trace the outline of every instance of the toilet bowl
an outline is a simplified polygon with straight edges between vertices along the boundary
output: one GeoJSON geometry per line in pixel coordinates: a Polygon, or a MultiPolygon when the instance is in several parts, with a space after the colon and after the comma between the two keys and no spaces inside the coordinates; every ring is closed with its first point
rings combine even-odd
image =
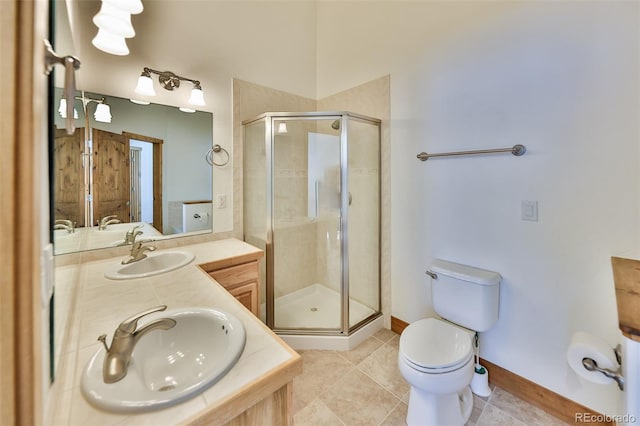
{"type": "Polygon", "coordinates": [[[411,386],[407,422],[408,426],[419,425],[423,426],[464,425],[469,418],[474,404],[469,386],[473,377],[474,367],[472,332],[435,318],[428,318],[413,323],[404,330],[400,339],[399,358],[399,369],[404,378],[411,386]]]}
{"type": "Polygon", "coordinates": [[[435,259],[427,273],[431,278],[431,299],[434,310],[442,319],[430,318],[417,321],[405,328],[400,338],[398,361],[399,369],[411,387],[406,421],[409,426],[449,426],[464,425],[469,418],[473,407],[473,399],[470,386],[475,370],[473,337],[478,333],[489,330],[498,319],[500,273],[439,259],[435,259]]]}

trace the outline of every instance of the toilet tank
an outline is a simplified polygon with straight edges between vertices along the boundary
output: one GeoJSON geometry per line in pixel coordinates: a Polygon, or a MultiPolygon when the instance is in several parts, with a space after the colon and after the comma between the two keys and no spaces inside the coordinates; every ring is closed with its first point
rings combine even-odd
{"type": "Polygon", "coordinates": [[[432,280],[432,301],[436,312],[443,318],[466,328],[480,332],[486,331],[492,327],[498,319],[499,303],[499,284],[502,278],[499,273],[439,259],[434,259],[430,270],[436,274],[437,278],[432,280]]]}

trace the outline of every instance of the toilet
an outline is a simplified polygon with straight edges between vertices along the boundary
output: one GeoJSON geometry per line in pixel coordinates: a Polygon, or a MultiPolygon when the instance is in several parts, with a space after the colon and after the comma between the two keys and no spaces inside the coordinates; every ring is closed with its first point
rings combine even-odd
{"type": "Polygon", "coordinates": [[[442,318],[427,318],[412,323],[401,333],[398,364],[401,374],[411,386],[407,417],[407,426],[447,426],[464,425],[469,419],[473,406],[473,399],[470,386],[474,373],[474,351],[473,338],[476,332],[488,331],[498,319],[500,273],[442,260],[435,259],[429,272],[432,277],[432,300],[435,312],[442,318]]]}

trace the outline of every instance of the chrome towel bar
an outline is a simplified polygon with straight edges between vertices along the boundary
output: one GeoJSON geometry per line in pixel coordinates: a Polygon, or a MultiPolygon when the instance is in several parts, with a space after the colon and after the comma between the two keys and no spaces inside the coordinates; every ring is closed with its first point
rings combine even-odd
{"type": "Polygon", "coordinates": [[[430,158],[435,157],[458,156],[465,155],[490,154],[494,153],[511,152],[515,156],[520,156],[524,155],[526,151],[526,146],[518,144],[510,148],[495,149],[483,150],[465,151],[442,153],[430,154],[423,152],[417,154],[417,158],[422,161],[426,161],[430,158]]]}

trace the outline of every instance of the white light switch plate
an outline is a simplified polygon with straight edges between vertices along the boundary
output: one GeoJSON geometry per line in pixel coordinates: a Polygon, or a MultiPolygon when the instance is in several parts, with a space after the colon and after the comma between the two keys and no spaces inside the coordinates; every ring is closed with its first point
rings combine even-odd
{"type": "Polygon", "coordinates": [[[538,222],[538,202],[536,201],[522,200],[522,220],[527,221],[533,221],[538,222]]]}

